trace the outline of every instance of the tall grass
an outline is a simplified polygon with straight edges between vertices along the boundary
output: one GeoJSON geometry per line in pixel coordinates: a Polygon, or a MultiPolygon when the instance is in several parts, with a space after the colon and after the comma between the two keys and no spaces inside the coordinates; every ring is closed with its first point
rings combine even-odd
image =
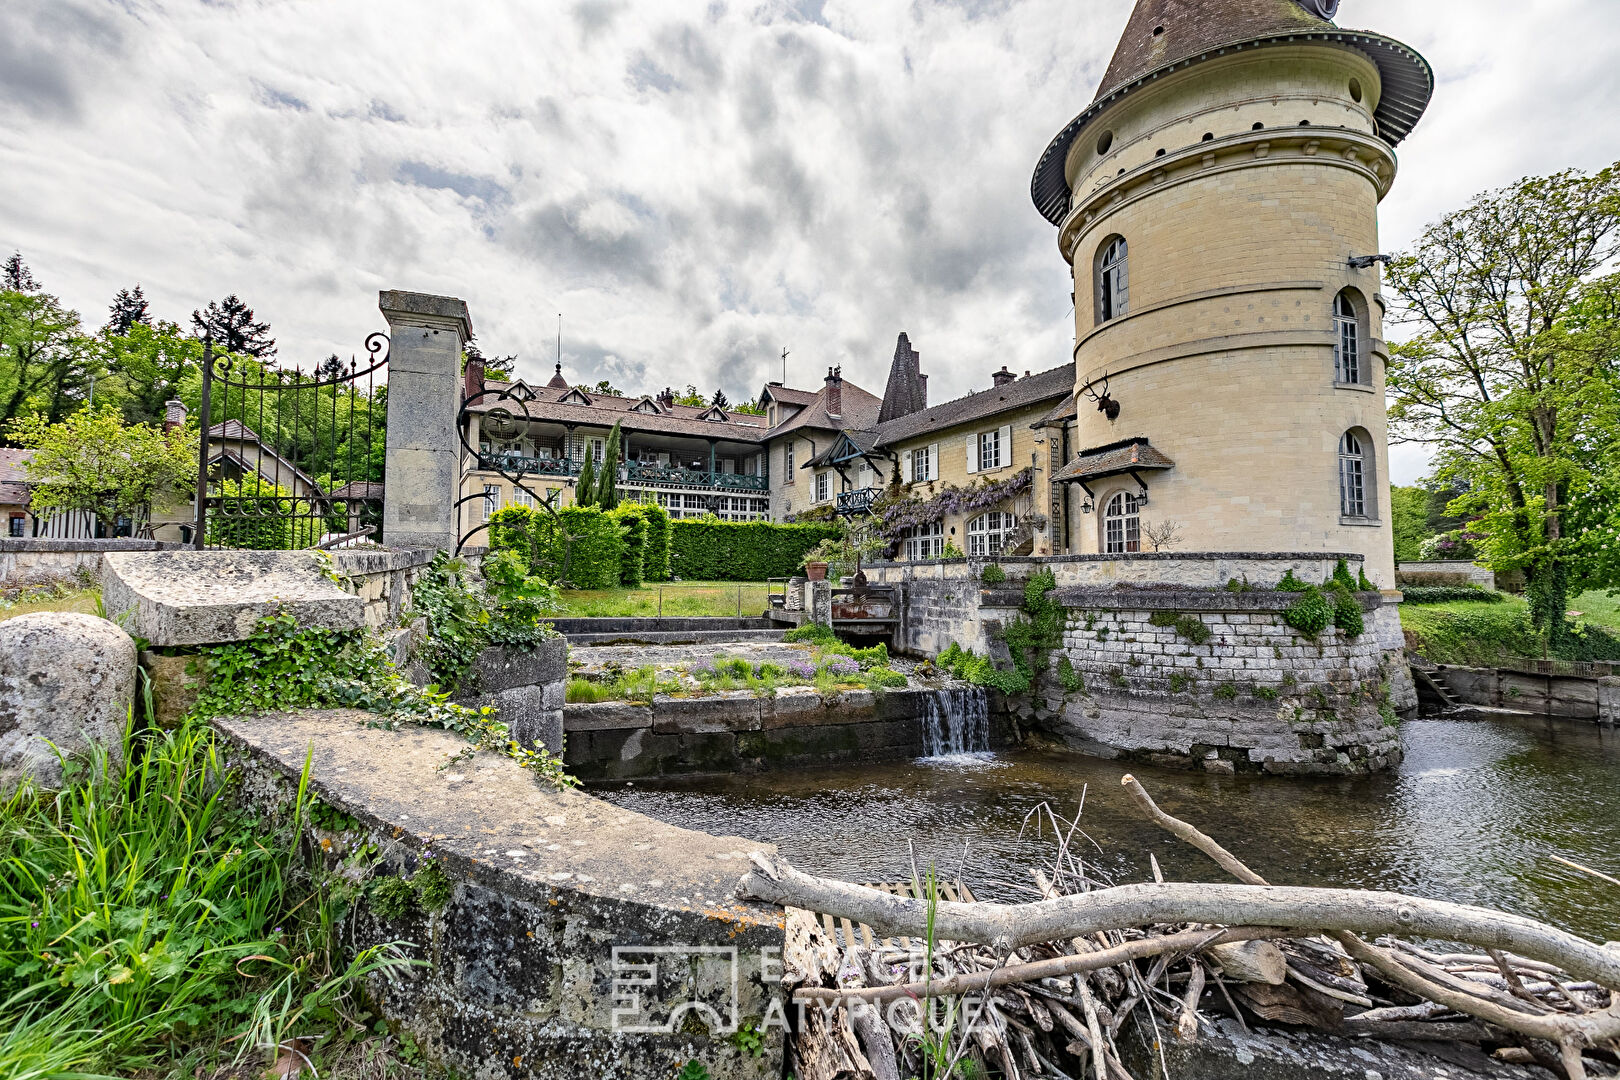
{"type": "Polygon", "coordinates": [[[365,975],[406,962],[393,946],[363,951],[347,963],[339,956],[338,929],[352,887],[307,870],[299,850],[299,825],[309,807],[302,784],[291,821],[278,824],[224,801],[235,778],[220,760],[212,731],[197,724],[169,732],[125,733],[117,755],[93,746],[85,760],[65,762],[65,786],[57,793],[23,787],[0,806],[0,1024],[10,1029],[18,1065],[0,1065],[0,1078],[68,1075],[91,1060],[119,1073],[168,1068],[187,1054],[242,1056],[272,1048],[304,1027],[331,1027],[342,1001],[365,975]]]}

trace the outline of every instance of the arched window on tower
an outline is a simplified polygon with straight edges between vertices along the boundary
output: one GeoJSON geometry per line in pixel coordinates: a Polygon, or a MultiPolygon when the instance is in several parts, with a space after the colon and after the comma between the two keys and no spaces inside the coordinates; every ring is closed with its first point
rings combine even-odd
{"type": "Polygon", "coordinates": [[[1333,310],[1335,383],[1367,385],[1371,383],[1371,371],[1367,356],[1368,334],[1364,316],[1365,308],[1358,295],[1353,289],[1345,289],[1336,296],[1333,310]]]}
{"type": "Polygon", "coordinates": [[[1107,241],[1099,250],[1096,263],[1097,323],[1105,322],[1125,314],[1128,310],[1129,290],[1128,247],[1125,238],[1116,236],[1107,241]]]}
{"type": "Polygon", "coordinates": [[[1344,434],[1339,445],[1339,484],[1342,517],[1369,520],[1378,517],[1375,499],[1373,443],[1363,429],[1352,429],[1344,434]]]}
{"type": "Polygon", "coordinates": [[[1105,553],[1110,554],[1136,553],[1141,551],[1139,502],[1137,496],[1128,492],[1120,492],[1112,497],[1107,505],[1104,516],[1105,553]]]}

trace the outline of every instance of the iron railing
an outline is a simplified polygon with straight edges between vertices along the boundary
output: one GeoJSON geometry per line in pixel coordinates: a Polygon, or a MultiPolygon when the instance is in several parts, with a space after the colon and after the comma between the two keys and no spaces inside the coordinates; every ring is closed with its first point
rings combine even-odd
{"type": "MultiPolygon", "coordinates": [[[[765,477],[631,462],[620,467],[619,481],[624,485],[743,493],[768,493],[768,482],[765,477]]],[[[479,453],[478,462],[481,469],[550,477],[579,477],[584,463],[570,459],[544,458],[508,453],[479,453]]]]}
{"type": "Polygon", "coordinates": [[[377,392],[388,360],[389,337],[377,331],[366,338],[367,365],[353,358],[346,366],[334,357],[305,374],[298,366],[289,371],[254,359],[214,353],[212,339],[205,339],[201,391],[201,430],[196,487],[196,516],[191,539],[195,547],[278,549],[332,547],[364,538],[381,540],[385,415],[377,392]]]}

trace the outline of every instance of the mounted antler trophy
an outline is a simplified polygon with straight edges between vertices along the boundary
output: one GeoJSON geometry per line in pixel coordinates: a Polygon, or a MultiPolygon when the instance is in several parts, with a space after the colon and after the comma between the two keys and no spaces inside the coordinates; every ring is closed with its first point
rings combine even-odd
{"type": "Polygon", "coordinates": [[[1117,420],[1121,411],[1121,405],[1109,395],[1109,375],[1105,373],[1101,381],[1102,385],[1100,393],[1096,388],[1095,381],[1085,387],[1084,391],[1092,402],[1096,402],[1098,411],[1104,413],[1110,422],[1117,420]]]}

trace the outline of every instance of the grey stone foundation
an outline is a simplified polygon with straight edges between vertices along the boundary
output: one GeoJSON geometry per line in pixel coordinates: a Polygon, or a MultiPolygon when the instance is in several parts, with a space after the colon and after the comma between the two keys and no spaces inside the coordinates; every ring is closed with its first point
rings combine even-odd
{"type": "Polygon", "coordinates": [[[1052,671],[1036,719],[1071,747],[1089,753],[1227,773],[1242,771],[1310,775],[1348,775],[1382,771],[1402,759],[1394,690],[1407,671],[1389,658],[1372,623],[1382,601],[1377,593],[1359,594],[1369,627],[1354,639],[1331,626],[1314,640],[1285,625],[1282,612],[1298,599],[1297,594],[1180,589],[1100,589],[1083,587],[1059,590],[1058,597],[1070,611],[1062,649],[1051,654],[1052,671]],[[1209,630],[1208,640],[1198,644],[1173,626],[1154,625],[1154,614],[1194,618],[1209,630]],[[1085,683],[1084,690],[1064,695],[1057,670],[1065,658],[1085,683]]]}

